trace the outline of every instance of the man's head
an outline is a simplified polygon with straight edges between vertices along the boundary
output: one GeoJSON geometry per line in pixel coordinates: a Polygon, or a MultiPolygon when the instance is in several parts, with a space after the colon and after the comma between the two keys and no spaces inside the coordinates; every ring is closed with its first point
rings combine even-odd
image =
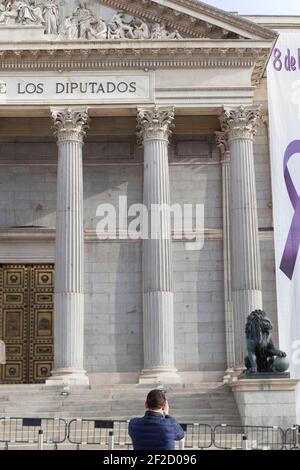
{"type": "Polygon", "coordinates": [[[145,405],[148,410],[153,411],[159,411],[163,410],[166,404],[166,397],[164,391],[160,390],[151,390],[147,396],[147,397],[145,405]]]}

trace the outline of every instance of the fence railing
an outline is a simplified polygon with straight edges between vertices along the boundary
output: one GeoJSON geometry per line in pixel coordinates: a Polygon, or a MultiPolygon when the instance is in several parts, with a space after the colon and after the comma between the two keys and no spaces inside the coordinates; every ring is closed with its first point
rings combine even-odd
{"type": "MultiPolygon", "coordinates": [[[[118,420],[71,419],[68,424],[66,419],[44,418],[0,418],[0,441],[6,449],[13,445],[33,445],[42,450],[44,444],[51,445],[54,449],[58,449],[59,444],[76,446],[78,450],[82,447],[87,448],[96,448],[105,450],[132,450],[132,442],[128,434],[128,421],[118,420]]],[[[176,449],[198,449],[203,450],[212,448],[226,450],[281,450],[285,449],[300,450],[300,426],[296,425],[284,431],[281,427],[219,425],[213,428],[209,425],[198,423],[180,423],[185,433],[185,440],[176,445],[176,449]]]]}
{"type": "Polygon", "coordinates": [[[219,449],[226,450],[232,450],[236,449],[247,450],[281,450],[285,448],[285,432],[279,427],[248,426],[241,426],[225,425],[217,425],[214,430],[214,446],[219,449]]]}
{"type": "Polygon", "coordinates": [[[285,431],[285,445],[286,449],[295,450],[300,450],[300,427],[299,425],[295,425],[285,431]]]}
{"type": "Polygon", "coordinates": [[[128,426],[128,421],[95,420],[89,419],[74,419],[69,422],[68,429],[68,441],[71,443],[76,445],[78,450],[82,446],[99,446],[104,449],[123,448],[129,449],[132,445],[131,440],[127,432],[128,426]]]}
{"type": "Polygon", "coordinates": [[[38,444],[43,445],[43,443],[53,445],[56,449],[58,445],[66,441],[68,432],[68,426],[66,420],[59,418],[18,418],[12,417],[10,418],[0,418],[0,443],[4,444],[5,448],[8,449],[9,445],[16,444],[32,444],[30,445],[38,444]]]}
{"type": "Polygon", "coordinates": [[[187,449],[202,449],[202,450],[211,448],[213,444],[213,429],[210,425],[197,423],[180,423],[185,433],[184,448],[187,449]]]}

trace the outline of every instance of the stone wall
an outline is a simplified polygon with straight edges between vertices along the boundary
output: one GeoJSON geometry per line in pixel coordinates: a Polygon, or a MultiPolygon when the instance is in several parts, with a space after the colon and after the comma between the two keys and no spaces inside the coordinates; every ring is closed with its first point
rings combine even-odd
{"type": "Polygon", "coordinates": [[[85,366],[89,372],[134,372],[142,370],[143,362],[142,284],[141,242],[118,242],[90,243],[86,244],[85,259],[85,344],[85,366]]]}

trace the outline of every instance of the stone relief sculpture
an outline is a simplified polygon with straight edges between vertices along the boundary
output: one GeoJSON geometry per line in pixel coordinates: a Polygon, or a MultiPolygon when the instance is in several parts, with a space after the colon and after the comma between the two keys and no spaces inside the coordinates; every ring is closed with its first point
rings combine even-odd
{"type": "Polygon", "coordinates": [[[88,2],[84,2],[80,1],[72,13],[64,18],[61,15],[59,0],[0,0],[0,25],[39,25],[44,27],[45,35],[56,36],[57,40],[101,40],[124,39],[140,40],[153,39],[182,39],[181,34],[177,31],[169,31],[164,23],[159,23],[149,24],[139,18],[129,15],[122,11],[117,11],[109,22],[95,14],[88,6],[88,2]]]}
{"type": "Polygon", "coordinates": [[[62,21],[61,31],[57,38],[59,40],[74,40],[78,38],[78,26],[75,21],[75,18],[72,16],[68,16],[62,21]]]}
{"type": "Polygon", "coordinates": [[[152,28],[151,39],[182,39],[182,37],[178,31],[175,31],[171,33],[167,31],[166,27],[165,27],[164,23],[160,24],[161,23],[155,23],[152,28]]]}
{"type": "Polygon", "coordinates": [[[42,14],[42,10],[40,6],[36,5],[36,1],[34,0],[23,0],[21,1],[17,1],[16,4],[18,8],[19,12],[19,21],[23,24],[28,24],[41,25],[45,23],[45,21],[42,14]]]}
{"type": "Polygon", "coordinates": [[[41,7],[36,4],[35,0],[12,0],[6,1],[5,0],[1,2],[0,10],[1,12],[0,19],[0,23],[5,24],[12,25],[16,24],[31,25],[29,24],[38,25],[43,25],[45,22],[43,16],[41,7]]]}
{"type": "Polygon", "coordinates": [[[14,7],[13,9],[13,2],[9,2],[9,4],[3,0],[2,0],[0,4],[0,24],[11,25],[16,24],[16,20],[18,16],[18,9],[14,7]]]}
{"type": "Polygon", "coordinates": [[[87,2],[81,2],[77,8],[73,11],[73,17],[75,21],[78,26],[78,39],[88,39],[89,32],[91,28],[95,28],[97,24],[98,20],[97,19],[92,12],[87,6],[87,2]]]}

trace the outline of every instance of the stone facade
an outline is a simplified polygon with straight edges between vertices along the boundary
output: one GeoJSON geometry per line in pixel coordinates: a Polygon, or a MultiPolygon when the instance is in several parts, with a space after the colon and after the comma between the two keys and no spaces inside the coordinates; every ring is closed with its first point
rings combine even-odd
{"type": "MultiPolygon", "coordinates": [[[[42,9],[31,7],[15,10],[3,1],[0,13],[0,197],[0,263],[56,263],[54,381],[87,384],[87,374],[96,381],[104,374],[114,375],[113,380],[120,380],[119,373],[132,382],[141,381],[165,382],[219,380],[243,366],[245,316],[253,309],[263,307],[272,318],[277,335],[276,294],[268,127],[266,119],[267,107],[265,67],[277,35],[272,30],[191,0],[176,0],[167,7],[161,1],[95,0],[87,4],[55,1],[42,1],[42,9]],[[104,241],[97,237],[99,204],[118,206],[121,197],[126,197],[128,206],[143,203],[148,209],[152,203],[202,205],[204,209],[204,247],[191,250],[185,238],[172,231],[170,214],[164,208],[160,216],[167,238],[160,240],[133,240],[123,234],[121,226],[104,241]],[[25,50],[20,38],[30,38],[25,50]]],[[[193,227],[190,232],[194,242],[198,235],[193,227]]],[[[195,214],[190,217],[195,224],[195,214]]]]}

